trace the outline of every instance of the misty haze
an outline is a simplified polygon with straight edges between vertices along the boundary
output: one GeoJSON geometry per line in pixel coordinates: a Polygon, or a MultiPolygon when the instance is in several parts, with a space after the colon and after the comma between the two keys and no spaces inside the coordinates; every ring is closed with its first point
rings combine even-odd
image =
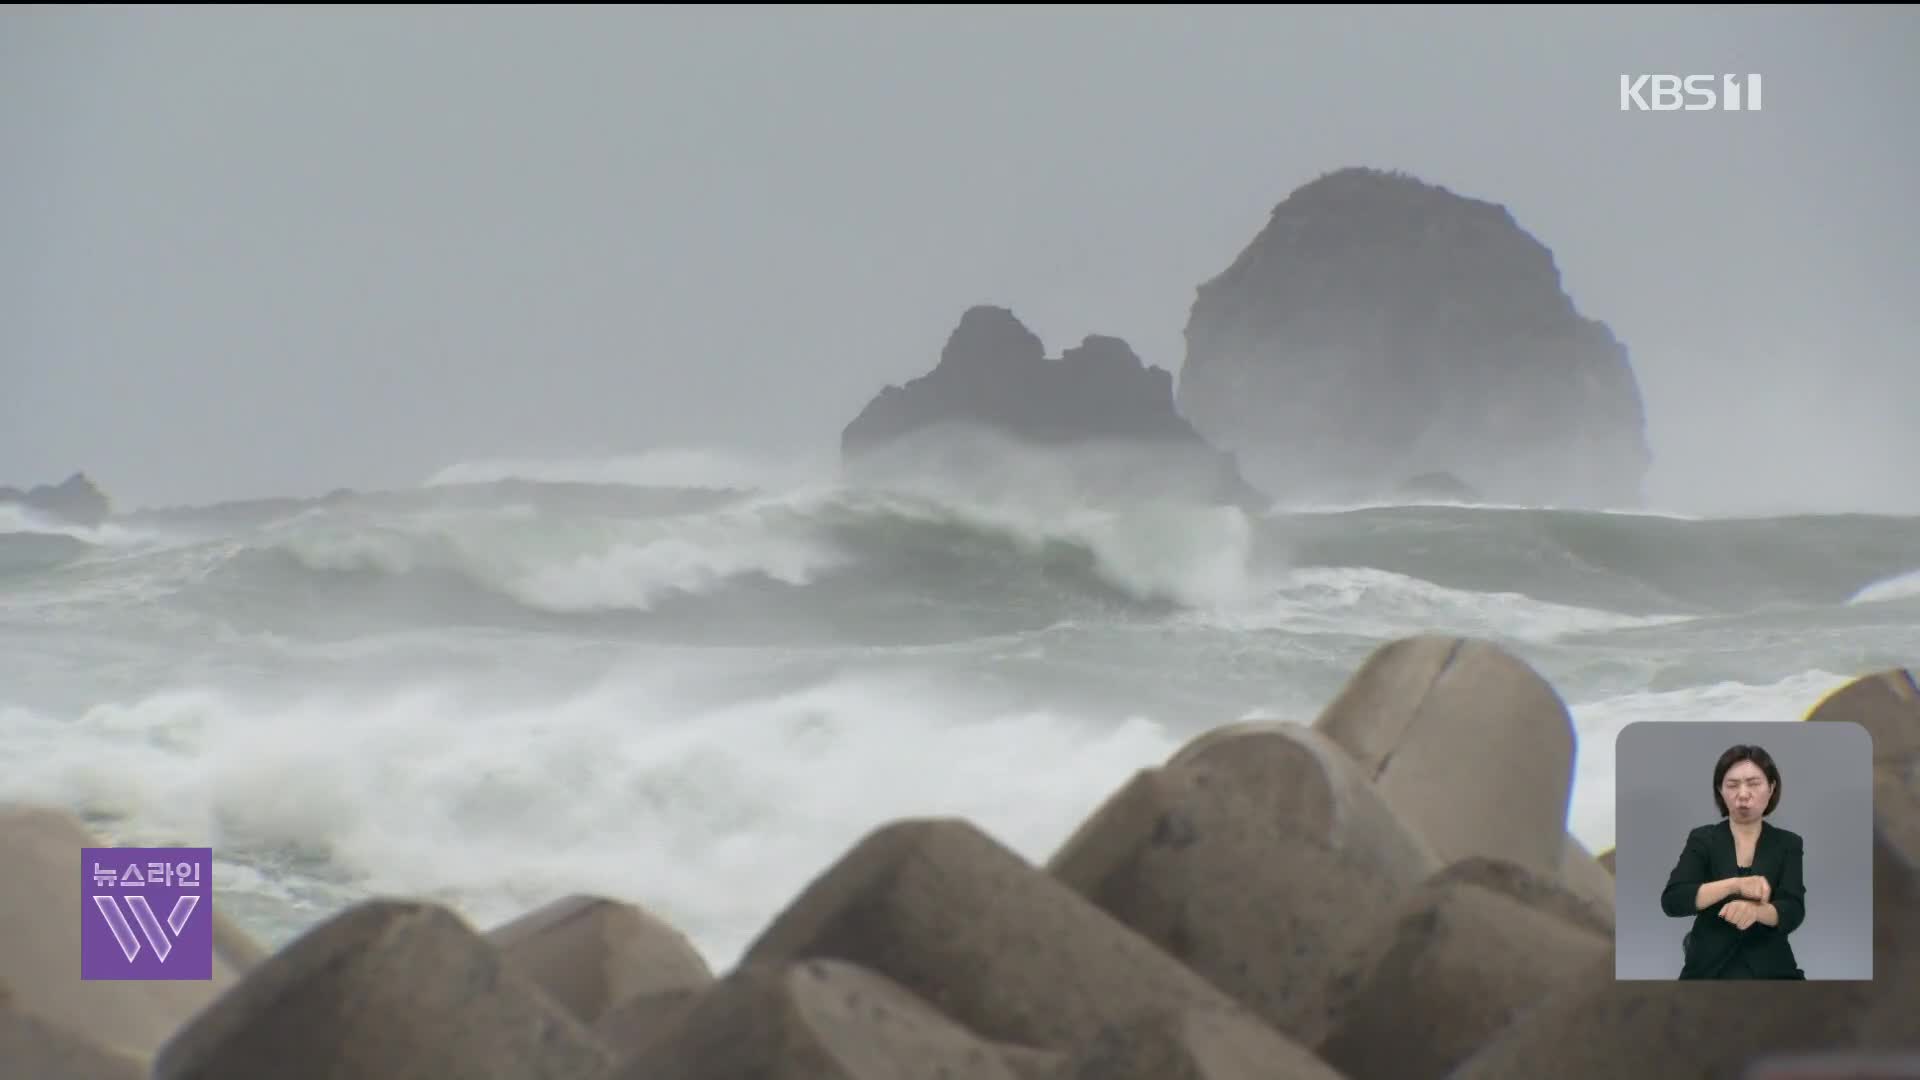
{"type": "MultiPolygon", "coordinates": [[[[149,9],[17,7],[0,22],[0,801],[54,812],[0,820],[0,853],[61,851],[83,830],[101,844],[210,847],[227,970],[151,1010],[73,1019],[67,923],[25,921],[36,870],[1,887],[0,1002],[171,1076],[196,1075],[230,1019],[188,1020],[247,974],[232,940],[281,951],[373,896],[422,897],[507,942],[561,930],[512,921],[570,894],[631,902],[682,935],[674,993],[805,944],[812,915],[780,916],[824,870],[889,821],[961,818],[1250,1002],[1271,1033],[1350,1079],[1441,1074],[1470,1048],[1388,1047],[1315,995],[1366,986],[1302,892],[1265,933],[1305,935],[1285,993],[1140,914],[1079,828],[1126,791],[1104,829],[1197,795],[1152,768],[1245,780],[1303,822],[1357,821],[1382,890],[1338,917],[1372,927],[1474,857],[1501,858],[1550,883],[1577,917],[1540,963],[1573,971],[1611,945],[1615,735],[1636,720],[1799,720],[1850,683],[1920,656],[1920,213],[1920,15],[1903,8],[149,9]],[[1761,110],[1626,108],[1679,76],[1764,78],[1761,110]],[[1242,721],[1280,721],[1252,751],[1221,750],[1209,732],[1242,721]],[[1461,776],[1461,806],[1412,806],[1421,775],[1461,776]],[[1407,746],[1374,761],[1374,725],[1403,714],[1407,746]]],[[[1046,1013],[1034,1031],[958,991],[941,1007],[995,1047],[1081,1053],[1034,1041],[1086,1019],[1046,1013]]],[[[489,1068],[599,1079],[479,1038],[489,1068]]],[[[587,1061],[612,1012],[560,993],[587,1061]]],[[[941,832],[914,867],[950,864],[997,857],[941,832]]],[[[408,1009],[441,1000],[402,977],[389,988],[408,1009]]],[[[452,1049],[421,1074],[472,1075],[452,1049]]],[[[1152,984],[1115,967],[1087,985],[1152,984]]],[[[726,994],[801,994],[740,980],[726,994]]]]}
{"type": "Polygon", "coordinates": [[[1553,253],[1574,303],[1625,343],[1647,400],[1653,503],[1677,511],[1908,509],[1920,504],[1903,464],[1920,458],[1911,411],[1920,225],[1910,211],[1920,135],[1899,120],[1916,99],[1915,16],[1895,11],[1214,11],[1204,17],[1150,8],[1109,14],[1003,11],[14,11],[0,37],[0,129],[8,147],[0,298],[7,394],[0,401],[0,461],[14,486],[86,470],[123,505],[154,505],[409,484],[471,459],[623,456],[690,445],[821,456],[876,386],[917,375],[967,305],[1007,305],[1055,349],[1097,332],[1126,339],[1146,362],[1179,374],[1195,287],[1227,266],[1291,189],[1342,166],[1392,168],[1505,207],[1553,253]],[[1762,113],[1620,112],[1618,74],[1667,69],[1765,72],[1770,90],[1762,113]]]}

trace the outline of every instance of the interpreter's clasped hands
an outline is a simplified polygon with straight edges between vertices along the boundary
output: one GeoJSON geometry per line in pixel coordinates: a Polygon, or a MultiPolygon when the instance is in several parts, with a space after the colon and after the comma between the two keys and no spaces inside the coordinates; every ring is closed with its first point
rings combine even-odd
{"type": "Polygon", "coordinates": [[[1751,927],[1759,918],[1760,904],[1751,900],[1734,900],[1724,905],[1719,913],[1719,917],[1743,931],[1751,927]]]}
{"type": "Polygon", "coordinates": [[[1759,904],[1767,904],[1770,900],[1771,886],[1764,875],[1751,875],[1736,879],[1739,886],[1738,895],[1744,899],[1754,901],[1759,904]]]}

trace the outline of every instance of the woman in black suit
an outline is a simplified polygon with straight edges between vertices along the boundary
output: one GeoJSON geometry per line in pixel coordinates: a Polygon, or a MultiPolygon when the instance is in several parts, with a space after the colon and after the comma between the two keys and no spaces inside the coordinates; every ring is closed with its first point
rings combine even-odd
{"type": "Polygon", "coordinates": [[[1692,829],[1662,893],[1662,908],[1669,917],[1693,917],[1694,923],[1683,943],[1684,959],[1680,979],[1804,979],[1788,939],[1804,920],[1803,840],[1799,835],[1764,821],[1779,804],[1782,778],[1774,761],[1761,746],[1735,745],[1722,754],[1714,769],[1714,799],[1723,821],[1692,829]]]}

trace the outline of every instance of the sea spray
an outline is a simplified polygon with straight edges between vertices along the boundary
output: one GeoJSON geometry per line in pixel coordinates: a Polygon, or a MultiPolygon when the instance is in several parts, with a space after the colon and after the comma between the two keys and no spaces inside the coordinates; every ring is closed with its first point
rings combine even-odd
{"type": "Polygon", "coordinates": [[[19,565],[0,584],[0,795],[69,805],[116,842],[213,844],[224,905],[269,943],[282,941],[356,898],[380,892],[442,897],[484,925],[575,890],[628,897],[669,915],[722,967],[811,874],[888,818],[953,813],[978,821],[1038,862],[1116,786],[1200,730],[1246,716],[1308,723],[1381,640],[1416,633],[1468,633],[1505,642],[1565,694],[1581,736],[1569,828],[1594,849],[1612,840],[1611,737],[1631,719],[1796,719],[1847,676],[1920,656],[1920,599],[1910,591],[1920,519],[1883,516],[1711,519],[1454,506],[1279,511],[911,485],[866,488],[831,473],[790,478],[694,454],[630,462],[451,470],[427,488],[132,514],[92,533],[0,532],[7,543],[61,544],[56,560],[19,565]]]}

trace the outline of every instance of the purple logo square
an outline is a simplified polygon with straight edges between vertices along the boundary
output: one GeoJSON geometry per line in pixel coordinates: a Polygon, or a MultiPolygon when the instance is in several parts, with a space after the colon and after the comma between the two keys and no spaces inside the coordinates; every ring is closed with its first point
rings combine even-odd
{"type": "Polygon", "coordinates": [[[211,848],[82,848],[81,963],[83,980],[211,980],[213,951],[211,868],[211,848]]]}

